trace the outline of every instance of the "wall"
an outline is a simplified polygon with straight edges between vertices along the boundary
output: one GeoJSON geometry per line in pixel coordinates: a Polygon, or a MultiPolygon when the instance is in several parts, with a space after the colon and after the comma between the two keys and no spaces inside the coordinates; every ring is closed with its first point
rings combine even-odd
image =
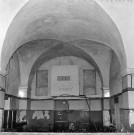
{"type": "MultiPolygon", "coordinates": [[[[107,47],[106,46],[96,42],[84,40],[80,40],[72,43],[77,48],[69,47],[69,48],[67,47],[73,45],[71,43],[66,46],[64,50],[58,45],[63,44],[63,48],[65,43],[63,42],[47,39],[49,40],[38,40],[30,42],[21,47],[17,52],[19,59],[21,78],[21,82],[20,86],[27,87],[28,85],[28,81],[32,66],[34,65],[37,60],[43,62],[43,59],[45,60],[45,59],[49,57],[45,55],[48,55],[53,58],[55,54],[55,56],[59,56],[58,52],[61,53],[61,50],[63,54],[61,55],[65,55],[65,50],[67,54],[66,48],[69,52],[71,53],[66,55],[73,55],[79,57],[83,57],[83,59],[85,59],[85,54],[79,53],[78,52],[77,47],[78,47],[83,51],[88,54],[86,57],[88,56],[90,58],[86,58],[88,61],[93,63],[95,67],[97,65],[102,75],[101,82],[103,77],[103,86],[105,87],[109,87],[109,80],[111,57],[111,49],[107,47]],[[54,51],[47,53],[47,51],[45,50],[53,49],[53,47],[55,47],[55,51],[54,51]],[[42,60],[38,60],[41,58],[42,60]],[[40,57],[45,57],[43,58],[42,58],[40,57]],[[96,65],[94,64],[95,62],[96,64],[96,65]],[[91,60],[92,59],[94,60],[91,60]]],[[[33,67],[36,68],[37,66],[33,67]]],[[[38,65],[37,62],[36,64],[38,65]]]]}
{"type": "Polygon", "coordinates": [[[79,99],[73,100],[75,99],[66,99],[61,100],[57,99],[51,100],[28,100],[28,102],[31,102],[31,108],[24,108],[26,107],[25,100],[27,103],[27,99],[17,99],[14,97],[9,97],[11,102],[10,107],[11,108],[6,109],[4,114],[4,127],[7,132],[9,127],[10,128],[14,131],[41,132],[56,132],[58,127],[55,127],[59,124],[58,121],[67,120],[68,118],[67,123],[71,126],[73,122],[75,129],[73,130],[67,127],[65,129],[69,132],[88,132],[86,131],[94,132],[98,132],[102,130],[102,110],[101,99],[88,99],[87,101],[84,99],[79,100],[79,99]],[[90,112],[89,109],[88,105],[89,103],[90,108],[90,112]],[[85,123],[85,125],[81,125],[85,123]],[[79,126],[79,128],[75,127],[79,126]]]}
{"type": "Polygon", "coordinates": [[[109,81],[111,96],[112,96],[122,92],[122,82],[121,67],[119,61],[115,53],[113,53],[112,55],[111,62],[110,71],[110,75],[109,79],[110,77],[110,83],[109,81]]]}
{"type": "MultiPolygon", "coordinates": [[[[79,73],[79,83],[80,93],[83,93],[83,69],[94,69],[94,67],[88,63],[86,61],[76,57],[70,56],[67,56],[63,57],[58,57],[47,62],[42,65],[38,70],[43,70],[47,69],[49,71],[48,78],[49,76],[48,81],[48,90],[49,92],[48,97],[52,96],[49,94],[51,93],[50,91],[51,87],[50,89],[51,85],[51,70],[52,66],[57,65],[78,65],[79,73]]],[[[36,75],[35,73],[34,78],[32,84],[31,92],[31,96],[29,97],[34,98],[44,98],[44,96],[37,96],[35,95],[36,91],[36,75]]],[[[96,86],[97,94],[98,96],[102,96],[101,86],[101,82],[99,77],[97,73],[96,76],[96,86]]]]}
{"type": "Polygon", "coordinates": [[[123,41],[123,43],[125,50],[127,61],[127,67],[128,73],[132,73],[133,72],[134,64],[133,54],[134,50],[133,43],[134,45],[134,39],[133,41],[134,35],[134,16],[133,14],[134,10],[134,1],[130,0],[129,1],[117,0],[118,1],[114,0],[110,1],[111,0],[105,1],[106,0],[101,1],[97,0],[97,2],[107,13],[112,19],[116,25],[119,30],[120,33],[123,41]]]}
{"type": "Polygon", "coordinates": [[[7,68],[8,72],[6,84],[6,93],[9,93],[7,94],[18,96],[18,92],[20,85],[20,69],[18,55],[16,54],[14,54],[10,60],[9,64],[8,65],[8,70],[7,68]]]}
{"type": "MultiPolygon", "coordinates": [[[[58,44],[62,43],[59,41],[53,40],[49,40],[49,39],[47,40],[38,40],[30,42],[20,48],[17,52],[18,57],[19,61],[20,69],[20,78],[21,82],[20,83],[20,87],[28,87],[28,81],[32,66],[34,65],[35,61],[37,61],[40,55],[41,57],[44,53],[45,54],[46,49],[56,46],[57,46],[58,49],[58,44]]],[[[81,41],[77,42],[72,43],[76,46],[79,46],[83,51],[84,49],[85,53],[89,54],[90,57],[86,59],[90,62],[90,58],[91,56],[93,60],[91,60],[92,64],[94,59],[100,71],[103,78],[103,87],[109,87],[109,78],[110,70],[111,58],[112,56],[110,48],[107,47],[99,43],[98,43],[91,41],[80,40],[81,41]]],[[[79,57],[82,57],[83,54],[78,53],[78,51],[75,52],[76,49],[75,48],[73,52],[72,50],[72,54],[70,52],[70,56],[71,55],[75,55],[79,57]]],[[[60,48],[59,46],[59,52],[60,50],[61,46],[60,48]]],[[[46,56],[44,54],[44,59],[46,56]]],[[[119,89],[117,89],[115,90],[119,91],[119,89]]],[[[53,57],[53,53],[51,56],[53,57]]],[[[70,49],[74,49],[72,48],[71,48],[70,49]]],[[[56,49],[55,52],[57,51],[56,49]]],[[[84,55],[83,58],[85,57],[84,55]]],[[[102,82],[102,77],[101,80],[102,82]]],[[[69,51],[71,50],[67,50],[69,51]]],[[[43,61],[42,59],[41,61],[43,61]]],[[[14,81],[13,79],[12,81],[14,81]]],[[[64,52],[63,53],[64,55],[64,52]]],[[[56,56],[56,53],[55,54],[56,56]]]]}
{"type": "MultiPolygon", "coordinates": [[[[63,109],[61,105],[56,109],[55,106],[55,100],[44,100],[47,97],[41,96],[37,96],[35,95],[36,87],[36,78],[35,76],[32,83],[33,88],[32,86],[31,96],[32,100],[28,99],[21,99],[14,97],[10,97],[10,100],[7,100],[7,102],[10,102],[10,106],[6,107],[5,105],[6,112],[5,110],[5,115],[7,110],[10,119],[10,114],[14,112],[17,113],[16,116],[16,120],[17,124],[16,124],[17,131],[41,131],[45,132],[46,131],[50,131],[48,132],[54,131],[54,116],[56,115],[56,111],[53,110],[61,110],[63,109]],[[23,129],[17,127],[22,122],[27,122],[27,126],[26,127],[25,125],[23,129]],[[9,110],[14,110],[12,111],[8,111],[9,110]],[[43,100],[39,100],[40,99],[41,99],[43,100]]],[[[101,88],[102,88],[101,82],[98,74],[96,72],[96,85],[97,95],[94,95],[93,99],[88,100],[88,105],[85,98],[83,101],[81,98],[67,99],[69,106],[69,114],[68,114],[70,125],[73,121],[75,123],[81,121],[87,121],[90,117],[90,126],[92,126],[89,131],[94,131],[98,130],[99,131],[102,124],[102,107],[101,102],[102,92],[101,88]],[[95,124],[98,129],[94,128],[94,124],[95,124]],[[90,110],[90,116],[89,113],[89,108],[90,110]],[[88,106],[89,103],[90,109],[88,106]]],[[[51,71],[51,67],[54,65],[78,65],[80,78],[79,82],[81,90],[80,90],[82,94],[83,92],[83,83],[82,85],[83,80],[82,75],[83,77],[82,70],[85,69],[94,69],[94,67],[86,61],[80,58],[75,57],[71,56],[65,56],[61,57],[58,57],[51,60],[50,60],[42,65],[40,67],[38,70],[42,70],[46,69],[50,70],[49,75],[50,78],[51,71]]],[[[49,89],[50,87],[50,83],[51,83],[49,78],[49,89]]],[[[61,99],[57,101],[59,102],[63,99],[61,99]]],[[[11,124],[9,123],[9,125],[13,125],[11,124]]],[[[50,93],[50,88],[49,91],[50,93]]],[[[50,94],[49,97],[51,96],[50,94]]]]}
{"type": "MultiPolygon", "coordinates": [[[[114,21],[116,23],[117,27],[119,30],[123,39],[123,44],[124,42],[125,49],[127,56],[127,67],[131,69],[127,72],[133,72],[133,68],[134,62],[132,58],[133,50],[132,44],[133,42],[133,29],[132,31],[133,25],[133,14],[132,16],[133,8],[133,4],[124,2],[114,3],[116,2],[101,2],[103,3],[98,2],[107,12],[114,21]],[[124,20],[125,17],[125,22],[124,20]],[[125,34],[128,33],[127,35],[125,34]]],[[[33,63],[34,63],[37,57],[37,53],[35,58],[31,52],[28,51],[31,49],[27,49],[28,52],[24,53],[24,55],[21,51],[20,55],[18,52],[19,58],[19,64],[13,60],[11,58],[11,65],[12,69],[9,72],[11,78],[9,84],[8,92],[9,94],[18,95],[19,84],[24,87],[27,85],[28,76],[33,63]],[[14,81],[12,81],[16,78],[19,78],[19,65],[20,63],[21,80],[21,84],[19,79],[14,81]],[[17,67],[14,66],[14,62],[16,66],[17,67]]],[[[122,91],[121,82],[121,74],[119,73],[125,74],[121,72],[119,63],[118,58],[117,56],[113,55],[111,67],[110,78],[110,85],[111,95],[113,95],[117,94],[122,91]],[[113,72],[116,71],[118,72],[113,72]]],[[[109,78],[110,61],[110,57],[111,57],[110,53],[103,55],[103,57],[99,57],[102,55],[96,55],[98,49],[92,50],[94,47],[91,50],[90,46],[89,48],[83,47],[90,50],[87,51],[92,55],[92,57],[94,53],[94,59],[100,64],[98,64],[101,68],[102,73],[104,78],[105,85],[103,86],[109,86],[109,82],[108,78],[109,78]]],[[[29,24],[27,28],[26,33],[24,31],[24,34],[29,34],[31,30],[39,32],[40,26],[41,28],[43,23],[44,25],[43,19],[37,19],[37,20],[33,22],[29,22],[34,25],[29,24]]],[[[51,22],[52,20],[52,24],[57,23],[55,18],[54,19],[49,16],[50,17],[46,18],[48,22],[45,22],[46,25],[49,21],[51,22]]],[[[101,41],[106,40],[103,37],[105,32],[102,34],[103,36],[98,36],[97,40],[101,41]]],[[[125,66],[124,61],[121,57],[120,59],[120,63],[124,65],[123,70],[126,70],[125,66]]],[[[74,39],[76,38],[74,35],[70,38],[67,34],[64,38],[65,40],[70,39],[73,37],[74,39]]],[[[43,37],[44,39],[44,35],[37,33],[39,34],[35,34],[35,37],[43,37]]],[[[67,22],[69,23],[68,27],[72,28],[72,26],[74,26],[71,22],[67,22]]],[[[48,36],[51,37],[49,36],[55,37],[55,34],[51,34],[51,31],[48,36]]],[[[109,43],[109,42],[111,38],[107,38],[110,39],[105,42],[105,43],[109,43]]],[[[82,33],[78,33],[78,39],[81,34],[82,33]]],[[[120,57],[125,55],[124,51],[120,57]]],[[[9,46],[10,41],[8,40],[7,46],[8,44],[9,46]]],[[[30,38],[31,40],[34,35],[33,34],[30,38]]],[[[82,24],[84,22],[79,22],[79,24],[82,24]]],[[[74,25],[78,28],[79,25],[74,25]]],[[[73,41],[74,44],[79,44],[77,43],[73,41]]],[[[81,31],[81,30],[77,32],[83,31],[84,27],[81,31]]],[[[13,39],[10,36],[9,37],[9,39],[13,39]]],[[[21,37],[19,33],[17,35],[21,37]]],[[[77,8],[74,10],[78,11],[77,8]]],[[[60,35],[58,38],[61,39],[60,35]]],[[[35,53],[38,49],[33,52],[35,53]]],[[[19,30],[14,28],[13,28],[15,30],[19,30]]],[[[42,47],[45,51],[45,46],[44,48],[42,47]]],[[[114,49],[117,51],[119,49],[114,49]]],[[[105,52],[99,51],[100,52],[104,53],[105,52]]],[[[2,57],[6,58],[4,55],[2,57]]],[[[58,30],[54,30],[54,32],[56,31],[58,30]]],[[[114,34],[117,36],[115,32],[114,34]]],[[[106,33],[106,37],[108,36],[106,33]]],[[[19,38],[16,40],[20,40],[19,38]]],[[[12,46],[10,49],[12,50],[12,46]]],[[[107,19],[106,22],[104,23],[107,23],[107,19]]],[[[19,44],[22,45],[23,43],[19,44]]],[[[119,48],[122,47],[121,45],[119,48]]],[[[74,21],[73,23],[76,21],[72,20],[74,21]]],[[[62,33],[64,33],[63,30],[62,33]]],[[[76,12],[71,12],[74,13],[76,12]]],[[[76,24],[78,23],[77,21],[76,24]]],[[[24,40],[23,38],[22,41],[24,40]]],[[[115,46],[117,45],[116,43],[115,46]]],[[[39,55],[41,54],[40,52],[39,55]]]]}

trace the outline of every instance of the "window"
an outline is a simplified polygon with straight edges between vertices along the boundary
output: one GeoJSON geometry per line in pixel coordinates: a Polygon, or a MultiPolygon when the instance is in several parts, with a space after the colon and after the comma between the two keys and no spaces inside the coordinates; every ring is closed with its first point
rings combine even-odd
{"type": "Polygon", "coordinates": [[[36,96],[47,96],[48,92],[48,70],[38,70],[36,73],[36,96]]]}
{"type": "Polygon", "coordinates": [[[86,95],[95,95],[96,93],[96,71],[95,70],[85,69],[83,71],[83,94],[86,95]]]}

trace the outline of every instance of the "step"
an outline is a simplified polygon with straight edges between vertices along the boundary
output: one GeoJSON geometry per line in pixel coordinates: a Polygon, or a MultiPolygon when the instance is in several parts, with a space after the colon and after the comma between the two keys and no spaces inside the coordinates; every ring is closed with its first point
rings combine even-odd
{"type": "Polygon", "coordinates": [[[1,132],[0,135],[134,135],[134,133],[38,133],[32,132],[34,133],[28,132],[20,132],[22,133],[18,132],[1,132]]]}

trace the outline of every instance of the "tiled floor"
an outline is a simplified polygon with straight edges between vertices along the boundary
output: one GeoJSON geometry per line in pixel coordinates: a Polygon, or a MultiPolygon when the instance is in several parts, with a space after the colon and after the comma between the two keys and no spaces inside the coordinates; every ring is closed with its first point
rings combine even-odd
{"type": "Polygon", "coordinates": [[[76,134],[83,135],[134,135],[134,133],[32,133],[26,132],[28,133],[21,132],[23,133],[17,132],[19,133],[15,132],[1,132],[0,135],[71,135],[69,134],[74,135],[78,135],[76,134]]]}

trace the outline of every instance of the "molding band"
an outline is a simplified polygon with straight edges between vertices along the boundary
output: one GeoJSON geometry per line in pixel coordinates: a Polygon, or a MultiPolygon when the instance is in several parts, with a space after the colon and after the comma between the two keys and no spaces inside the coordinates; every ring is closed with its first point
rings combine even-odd
{"type": "Polygon", "coordinates": [[[134,88],[132,88],[128,87],[128,88],[122,90],[122,94],[123,93],[130,91],[134,91],[134,88]]]}
{"type": "Polygon", "coordinates": [[[0,87],[0,91],[2,92],[6,92],[5,89],[4,89],[0,87]]]}

